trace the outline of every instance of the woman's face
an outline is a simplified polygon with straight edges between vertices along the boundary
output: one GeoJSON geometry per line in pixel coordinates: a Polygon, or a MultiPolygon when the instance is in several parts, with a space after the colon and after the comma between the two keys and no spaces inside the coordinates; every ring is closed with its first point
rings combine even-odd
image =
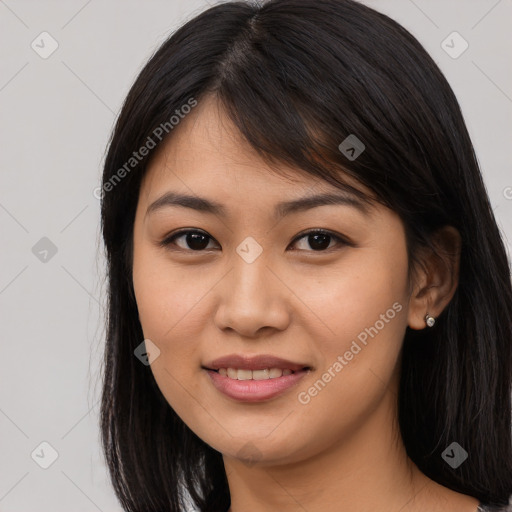
{"type": "Polygon", "coordinates": [[[151,163],[141,187],[134,228],[133,282],[143,334],[161,351],[150,366],[160,390],[174,410],[199,437],[225,456],[262,464],[294,462],[314,455],[355,434],[365,424],[369,429],[374,417],[384,418],[393,407],[398,380],[400,349],[410,314],[406,244],[402,222],[396,214],[380,205],[364,211],[350,195],[345,202],[285,210],[280,204],[324,193],[343,195],[339,189],[295,169],[282,167],[295,178],[287,179],[274,173],[239,137],[229,121],[213,103],[203,102],[182,121],[151,163]],[[204,198],[204,203],[173,204],[169,193],[204,198]],[[197,233],[181,234],[167,245],[160,244],[181,229],[197,233]],[[223,211],[206,208],[207,202],[219,204],[223,211]],[[332,236],[322,235],[318,230],[328,231],[332,236]]]}

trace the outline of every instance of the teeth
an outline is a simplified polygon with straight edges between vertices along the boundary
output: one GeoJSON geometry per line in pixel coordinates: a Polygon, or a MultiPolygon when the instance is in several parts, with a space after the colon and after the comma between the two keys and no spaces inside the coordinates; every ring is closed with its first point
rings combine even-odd
{"type": "Polygon", "coordinates": [[[237,376],[238,380],[251,380],[253,376],[252,373],[252,371],[250,370],[239,369],[238,371],[237,369],[237,376]]]}
{"type": "Polygon", "coordinates": [[[251,372],[252,374],[252,378],[255,380],[262,380],[269,379],[270,375],[270,370],[268,369],[264,369],[262,370],[256,370],[251,372]]]}
{"type": "Polygon", "coordinates": [[[221,376],[226,376],[232,379],[241,380],[262,380],[278,378],[282,376],[292,375],[293,371],[289,369],[284,369],[275,368],[251,371],[247,369],[221,368],[217,371],[221,376]]]}

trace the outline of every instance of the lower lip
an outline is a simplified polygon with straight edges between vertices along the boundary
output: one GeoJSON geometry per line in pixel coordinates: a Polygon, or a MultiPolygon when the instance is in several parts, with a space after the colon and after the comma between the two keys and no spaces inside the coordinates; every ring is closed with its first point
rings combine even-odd
{"type": "Polygon", "coordinates": [[[238,380],[223,376],[212,370],[206,370],[214,386],[221,392],[229,397],[239,401],[248,402],[257,402],[267,400],[275,397],[283,393],[299,382],[310,370],[303,370],[295,372],[289,375],[283,376],[277,378],[260,380],[238,380]]]}

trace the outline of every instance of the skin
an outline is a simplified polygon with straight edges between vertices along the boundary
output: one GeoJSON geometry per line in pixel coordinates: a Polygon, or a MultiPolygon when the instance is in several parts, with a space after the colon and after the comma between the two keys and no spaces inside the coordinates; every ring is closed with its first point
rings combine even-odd
{"type": "MultiPolygon", "coordinates": [[[[223,455],[232,500],[230,512],[297,511],[443,511],[476,512],[478,500],[450,490],[425,477],[407,456],[397,425],[397,398],[401,348],[406,328],[425,329],[425,313],[437,317],[449,302],[457,286],[460,237],[452,227],[439,232],[438,247],[450,251],[444,259],[425,251],[421,268],[416,269],[410,282],[403,223],[393,211],[378,205],[366,215],[350,205],[326,205],[291,214],[276,222],[271,213],[277,202],[319,192],[340,190],[299,170],[280,165],[287,177],[272,171],[242,139],[214,100],[204,101],[184,119],[152,159],[141,186],[134,227],[133,283],[143,332],[161,351],[150,367],[163,396],[194,433],[223,455]],[[269,354],[309,365],[312,369],[295,387],[270,400],[250,404],[234,400],[218,392],[201,366],[212,359],[229,354],[269,354]],[[343,355],[364,329],[374,325],[397,302],[402,308],[306,405],[298,400],[298,393],[306,391],[343,355]],[[205,197],[223,204],[229,212],[227,218],[172,205],[147,214],[148,206],[170,190],[205,197]],[[314,228],[328,230],[351,240],[352,246],[327,238],[330,249],[315,251],[306,236],[295,240],[302,231],[314,228]],[[207,249],[193,251],[183,235],[166,248],[158,244],[172,233],[184,228],[205,232],[207,249]],[[235,250],[250,235],[262,247],[262,253],[249,264],[235,250]]],[[[364,192],[371,192],[346,178],[364,192]]]]}

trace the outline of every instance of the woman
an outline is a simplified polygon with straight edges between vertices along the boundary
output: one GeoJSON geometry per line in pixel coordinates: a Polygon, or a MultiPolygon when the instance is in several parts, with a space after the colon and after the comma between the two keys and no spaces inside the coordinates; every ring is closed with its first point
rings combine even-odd
{"type": "Polygon", "coordinates": [[[318,510],[468,512],[506,509],[512,490],[511,388],[512,292],[507,257],[457,100],[440,70],[414,37],[390,18],[352,0],[272,0],[262,5],[231,1],[208,9],[175,32],[150,59],[130,90],[110,142],[103,175],[102,226],[108,264],[109,308],[102,410],[102,440],[115,491],[126,511],[186,511],[188,506],[215,512],[318,510]]]}

